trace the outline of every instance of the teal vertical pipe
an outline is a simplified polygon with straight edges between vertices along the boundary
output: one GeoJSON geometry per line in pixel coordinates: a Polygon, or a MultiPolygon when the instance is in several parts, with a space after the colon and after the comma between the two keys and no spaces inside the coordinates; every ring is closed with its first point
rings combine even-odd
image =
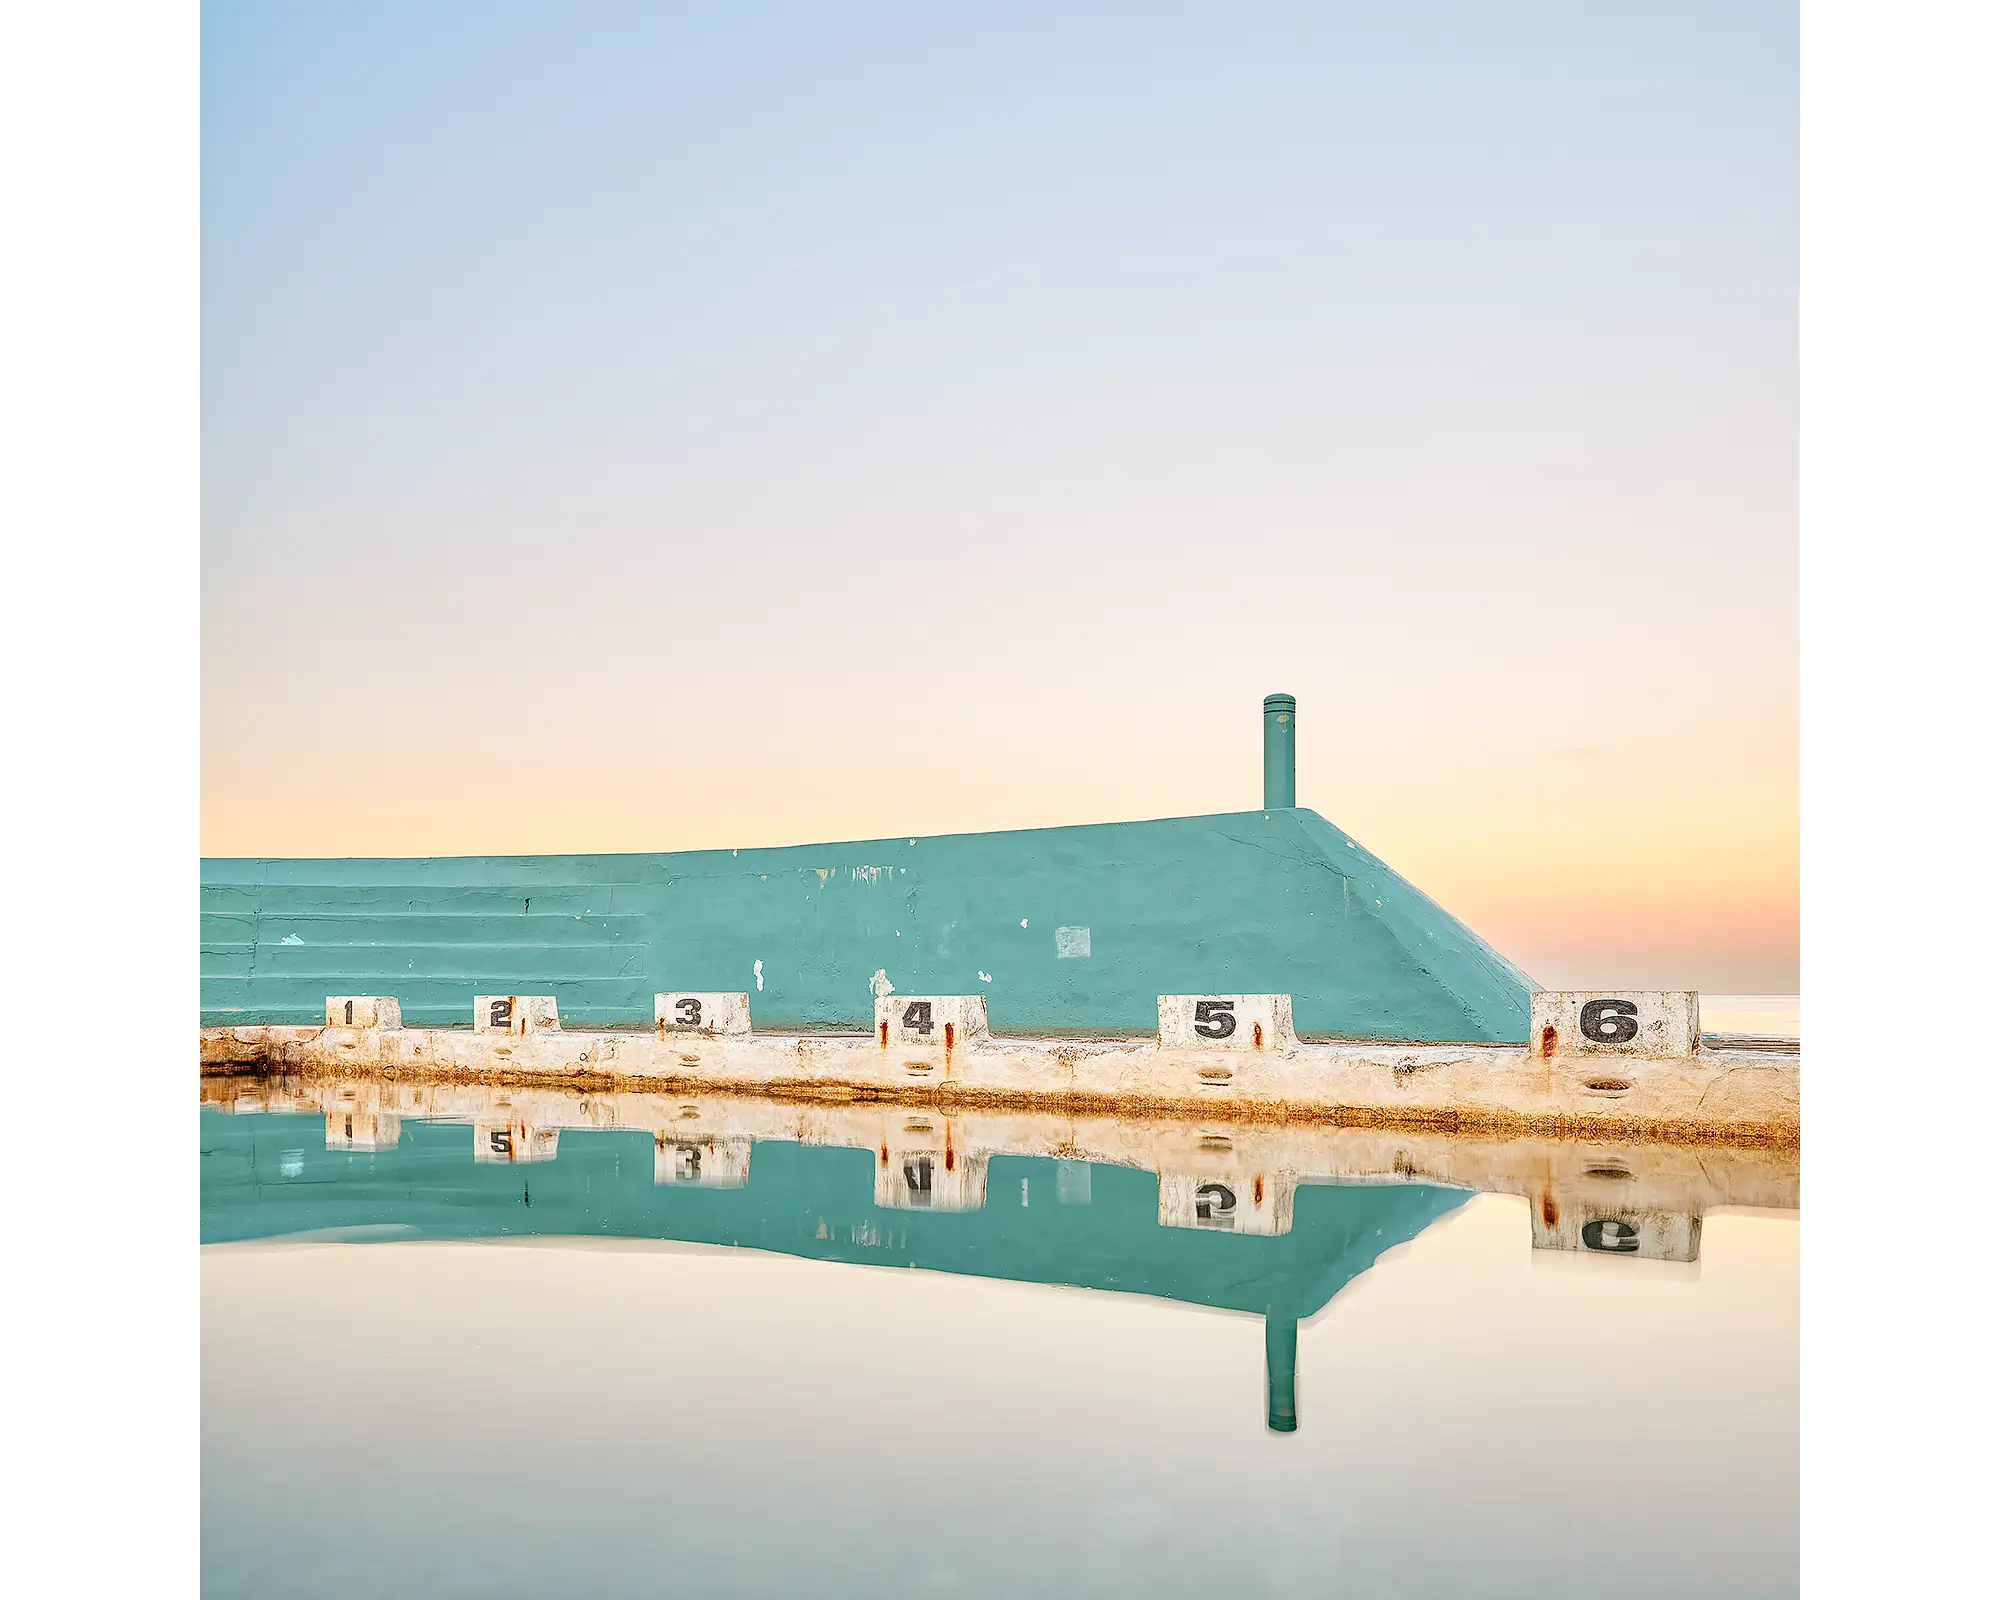
{"type": "Polygon", "coordinates": [[[1267,1308],[1265,1335],[1267,1370],[1267,1427],[1272,1431],[1289,1433],[1297,1430],[1296,1389],[1297,1340],[1297,1320],[1279,1308],[1267,1308]]]}
{"type": "Polygon", "coordinates": [[[1264,810],[1296,807],[1295,753],[1296,749],[1296,700],[1292,695],[1279,693],[1264,698],[1264,810]]]}

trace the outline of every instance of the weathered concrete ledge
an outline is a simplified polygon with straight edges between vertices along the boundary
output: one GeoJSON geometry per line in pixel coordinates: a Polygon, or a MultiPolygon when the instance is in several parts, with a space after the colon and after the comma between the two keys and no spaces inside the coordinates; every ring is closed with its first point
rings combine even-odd
{"type": "Polygon", "coordinates": [[[291,1070],[442,1082],[739,1092],[806,1101],[874,1100],[946,1108],[1169,1116],[1528,1134],[1561,1138],[1624,1137],[1688,1144],[1797,1145],[1800,1131],[1799,1056],[1762,1049],[1702,1049],[1663,1059],[1546,1047],[1531,1054],[1521,1046],[1317,1043],[1281,1037],[1267,1050],[1204,1048],[1147,1038],[1102,1040],[1018,1039],[977,1032],[951,1046],[906,1044],[886,1037],[795,1034],[681,1035],[665,1032],[551,1030],[508,1034],[457,1029],[257,1026],[203,1030],[203,1071],[291,1070]]]}

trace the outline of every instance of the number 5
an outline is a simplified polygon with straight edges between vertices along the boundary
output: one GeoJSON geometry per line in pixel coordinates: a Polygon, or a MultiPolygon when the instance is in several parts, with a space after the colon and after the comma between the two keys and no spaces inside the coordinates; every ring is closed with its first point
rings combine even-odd
{"type": "Polygon", "coordinates": [[[1194,1032],[1204,1038],[1219,1039],[1230,1037],[1236,1029],[1236,1018],[1233,1011],[1233,1001],[1219,1000],[1201,1000],[1196,1003],[1194,1010],[1194,1032]]]}

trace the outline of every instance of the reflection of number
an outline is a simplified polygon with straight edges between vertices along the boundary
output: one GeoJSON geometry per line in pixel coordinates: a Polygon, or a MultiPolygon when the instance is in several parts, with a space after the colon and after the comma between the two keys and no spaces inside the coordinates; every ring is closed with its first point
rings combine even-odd
{"type": "Polygon", "coordinates": [[[489,1012],[489,1025],[496,1028],[505,1028],[510,1024],[512,1012],[512,998],[498,998],[491,1001],[489,1012]]]}
{"type": "Polygon", "coordinates": [[[1617,1219],[1604,1219],[1587,1222],[1581,1230],[1582,1241],[1588,1250],[1616,1253],[1636,1253],[1639,1248],[1639,1231],[1633,1224],[1617,1219]]]}
{"type": "Polygon", "coordinates": [[[903,1165],[903,1175],[910,1192],[912,1203],[916,1205],[930,1205],[932,1189],[933,1161],[930,1156],[923,1156],[912,1162],[906,1160],[903,1165]]]}
{"type": "Polygon", "coordinates": [[[682,998],[676,1002],[679,1025],[695,1026],[700,1024],[702,1015],[701,1001],[693,998],[682,998]]]}
{"type": "Polygon", "coordinates": [[[900,1023],[904,1029],[927,1035],[933,1031],[932,1008],[929,1001],[914,1001],[907,1006],[900,1023]]]}
{"type": "Polygon", "coordinates": [[[1233,1008],[1234,1002],[1223,1000],[1201,1000],[1196,1003],[1194,1011],[1194,1032],[1205,1038],[1222,1039],[1231,1036],[1237,1027],[1233,1008]]]}
{"type": "Polygon", "coordinates": [[[511,1136],[508,1130],[493,1130],[489,1137],[489,1148],[491,1153],[510,1156],[512,1152],[511,1136]]]}
{"type": "Polygon", "coordinates": [[[684,1181],[698,1181],[700,1176],[700,1151],[698,1147],[682,1146],[677,1155],[678,1177],[684,1181]]]}
{"type": "Polygon", "coordinates": [[[1588,1001],[1580,1010],[1580,1027],[1585,1037],[1597,1042],[1612,1043],[1627,1043],[1636,1037],[1638,1008],[1633,1002],[1618,999],[1588,1001]]]}
{"type": "Polygon", "coordinates": [[[1230,1188],[1220,1183],[1206,1183],[1196,1189],[1196,1216],[1198,1221],[1223,1221],[1231,1219],[1236,1205],[1236,1197],[1230,1188]]]}

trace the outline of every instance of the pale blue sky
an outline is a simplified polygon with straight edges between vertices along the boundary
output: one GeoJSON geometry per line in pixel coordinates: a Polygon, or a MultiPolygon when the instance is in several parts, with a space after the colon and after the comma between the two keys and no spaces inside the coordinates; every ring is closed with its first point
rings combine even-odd
{"type": "Polygon", "coordinates": [[[1345,825],[1546,979],[1626,939],[1625,979],[1668,982],[1724,949],[1746,988],[1782,983],[1795,932],[1797,13],[1786,6],[209,6],[204,9],[204,809],[210,851],[670,848],[1151,815],[1256,804],[1257,699],[1280,687],[1301,697],[1301,799],[1345,825]],[[381,748],[472,752],[499,718],[590,766],[289,775],[283,760],[327,726],[370,726],[381,748]]]}

